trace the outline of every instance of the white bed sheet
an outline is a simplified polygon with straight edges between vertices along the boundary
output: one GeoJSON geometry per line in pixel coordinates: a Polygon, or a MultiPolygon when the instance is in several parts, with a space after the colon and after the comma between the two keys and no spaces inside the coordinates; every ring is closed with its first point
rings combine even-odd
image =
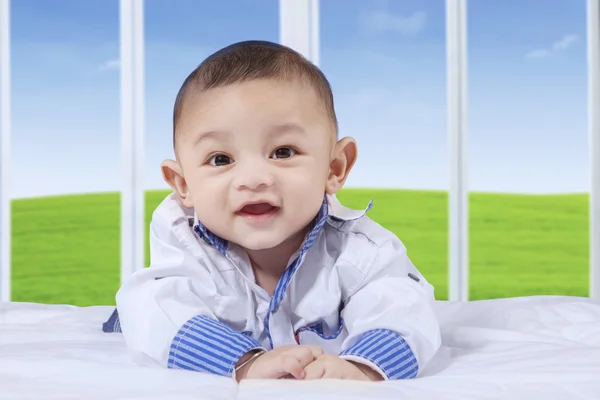
{"type": "Polygon", "coordinates": [[[369,383],[341,381],[245,381],[238,385],[231,380],[192,372],[137,367],[129,361],[121,334],[103,333],[100,326],[111,314],[113,307],[78,308],[71,306],[18,303],[5,303],[0,306],[0,399],[219,399],[262,400],[271,398],[302,399],[564,399],[600,399],[600,301],[584,298],[562,297],[529,297],[461,303],[437,302],[443,329],[443,346],[435,360],[419,379],[396,382],[369,383]]]}

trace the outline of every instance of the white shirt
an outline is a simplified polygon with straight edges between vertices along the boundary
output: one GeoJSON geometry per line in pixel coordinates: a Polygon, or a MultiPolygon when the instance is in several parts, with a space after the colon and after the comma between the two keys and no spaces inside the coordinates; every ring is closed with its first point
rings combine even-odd
{"type": "Polygon", "coordinates": [[[302,246],[291,259],[272,296],[256,284],[248,257],[243,251],[210,233],[194,216],[193,210],[184,208],[172,193],[154,211],[150,227],[151,266],[137,272],[121,287],[116,297],[120,326],[129,350],[137,362],[235,377],[234,366],[243,354],[253,349],[269,350],[284,345],[296,343],[321,346],[325,352],[368,365],[388,379],[414,378],[434,356],[441,344],[440,327],[435,313],[433,288],[412,264],[401,241],[393,234],[366,216],[367,210],[357,211],[346,208],[333,196],[326,196],[323,206],[302,246]]]}

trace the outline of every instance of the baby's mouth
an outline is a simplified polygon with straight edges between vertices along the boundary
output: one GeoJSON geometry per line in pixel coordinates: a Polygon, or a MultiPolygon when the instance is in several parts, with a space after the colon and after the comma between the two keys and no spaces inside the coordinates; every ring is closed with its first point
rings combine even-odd
{"type": "Polygon", "coordinates": [[[267,214],[276,212],[279,208],[272,205],[268,203],[258,203],[256,204],[250,204],[243,207],[238,211],[238,214],[252,216],[267,214]]]}

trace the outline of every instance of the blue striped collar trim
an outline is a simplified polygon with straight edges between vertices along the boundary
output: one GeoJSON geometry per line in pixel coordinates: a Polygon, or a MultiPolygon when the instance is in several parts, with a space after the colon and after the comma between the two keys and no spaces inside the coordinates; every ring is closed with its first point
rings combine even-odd
{"type": "Polygon", "coordinates": [[[228,248],[228,241],[211,232],[196,218],[196,221],[194,227],[194,232],[202,239],[208,244],[218,250],[221,254],[225,255],[228,248]]]}
{"type": "MultiPolygon", "coordinates": [[[[372,207],[373,203],[372,199],[365,210],[354,210],[343,206],[335,196],[326,195],[319,211],[312,223],[313,226],[307,235],[299,251],[300,254],[304,253],[314,244],[319,233],[329,218],[335,221],[350,221],[362,218],[372,207]]],[[[210,231],[200,222],[196,216],[193,229],[196,234],[207,243],[219,251],[222,255],[226,255],[228,247],[228,241],[218,236],[210,231]]]]}
{"type": "Polygon", "coordinates": [[[329,206],[327,197],[326,196],[317,215],[313,221],[313,226],[306,236],[302,245],[299,251],[301,255],[306,252],[313,245],[317,238],[319,233],[323,227],[328,218],[329,214],[329,206]]]}

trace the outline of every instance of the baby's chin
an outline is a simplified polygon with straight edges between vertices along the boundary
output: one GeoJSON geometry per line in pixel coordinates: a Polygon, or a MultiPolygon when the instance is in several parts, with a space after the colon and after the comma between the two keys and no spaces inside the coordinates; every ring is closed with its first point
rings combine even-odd
{"type": "Polygon", "coordinates": [[[275,248],[281,245],[286,240],[279,238],[275,238],[272,233],[265,234],[263,232],[250,234],[246,237],[241,238],[235,238],[238,240],[233,240],[236,244],[247,250],[252,251],[270,250],[275,248]]]}

